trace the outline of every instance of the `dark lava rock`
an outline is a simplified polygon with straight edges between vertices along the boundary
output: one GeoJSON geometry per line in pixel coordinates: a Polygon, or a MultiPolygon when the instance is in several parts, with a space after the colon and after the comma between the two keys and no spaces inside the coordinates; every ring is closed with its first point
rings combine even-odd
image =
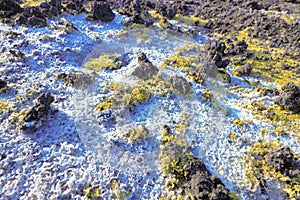
{"type": "Polygon", "coordinates": [[[235,46],[235,51],[238,53],[236,54],[241,54],[245,52],[246,51],[248,47],[247,43],[243,40],[242,41],[238,41],[235,46]]]}
{"type": "Polygon", "coordinates": [[[61,2],[62,4],[61,0],[51,0],[49,4],[54,7],[58,9],[60,11],[62,8],[61,2]]]}
{"type": "Polygon", "coordinates": [[[7,82],[1,79],[0,80],[0,90],[2,90],[6,88],[7,86],[7,82]]]}
{"type": "Polygon", "coordinates": [[[126,20],[122,23],[127,26],[135,23],[136,24],[142,24],[146,26],[149,26],[153,24],[154,23],[154,19],[152,17],[147,11],[144,11],[140,13],[136,12],[135,12],[133,16],[129,17],[130,18],[126,20]]]}
{"type": "Polygon", "coordinates": [[[207,50],[210,57],[212,61],[216,67],[222,70],[226,68],[229,65],[230,61],[229,59],[224,59],[224,61],[222,57],[226,54],[225,53],[226,46],[224,42],[221,42],[216,40],[213,40],[206,42],[204,48],[207,50]]]}
{"type": "Polygon", "coordinates": [[[38,18],[42,18],[42,19],[46,20],[47,16],[47,14],[42,11],[40,7],[28,7],[26,8],[25,8],[24,12],[29,12],[30,14],[30,16],[34,16],[38,18]]]}
{"type": "Polygon", "coordinates": [[[79,72],[75,73],[67,73],[69,74],[63,73],[59,74],[54,77],[59,80],[63,80],[66,84],[68,86],[73,86],[77,88],[77,87],[89,85],[93,82],[93,73],[92,75],[83,73],[78,73],[79,72]]]}
{"type": "MultiPolygon", "coordinates": [[[[63,2],[66,6],[66,8],[68,12],[74,14],[72,13],[77,13],[84,12],[85,10],[85,6],[87,6],[90,4],[86,3],[89,1],[81,0],[75,0],[71,1],[65,0],[63,2]]],[[[90,2],[92,6],[93,5],[92,2],[90,2]]]]}
{"type": "Polygon", "coordinates": [[[192,92],[192,87],[190,83],[184,78],[180,76],[176,76],[178,75],[171,77],[170,82],[172,87],[177,90],[180,94],[185,95],[191,94],[192,92]]]}
{"type": "Polygon", "coordinates": [[[25,17],[23,13],[19,13],[21,14],[18,14],[16,20],[15,21],[17,25],[26,25],[28,22],[28,20],[26,16],[25,17]]]}
{"type": "Polygon", "coordinates": [[[18,25],[25,25],[39,27],[46,27],[47,25],[46,19],[47,17],[56,16],[59,14],[57,9],[55,7],[51,7],[49,4],[45,3],[43,5],[44,8],[36,6],[37,7],[25,7],[23,11],[17,15],[15,22],[18,25]],[[55,9],[55,13],[53,10],[53,9],[55,9]]]}
{"type": "Polygon", "coordinates": [[[187,173],[187,180],[188,180],[185,185],[184,188],[186,194],[190,194],[196,199],[224,200],[228,200],[230,199],[229,194],[229,190],[226,189],[224,185],[219,178],[218,178],[210,173],[201,159],[197,158],[196,157],[193,163],[185,165],[185,169],[187,173]]]}
{"type": "Polygon", "coordinates": [[[222,54],[218,51],[217,50],[213,56],[212,61],[216,64],[217,68],[223,68],[223,69],[227,67],[230,62],[231,61],[227,59],[223,60],[222,58],[222,54]]]}
{"type": "Polygon", "coordinates": [[[227,59],[223,60],[222,58],[225,54],[225,52],[226,46],[224,42],[216,41],[217,40],[213,40],[206,42],[204,48],[208,51],[209,55],[214,63],[217,67],[218,68],[220,68],[225,69],[228,65],[230,62],[231,61],[227,59]]]}
{"type": "Polygon", "coordinates": [[[280,92],[279,96],[275,99],[275,103],[279,104],[280,105],[285,109],[287,110],[291,110],[294,113],[299,113],[300,111],[300,89],[294,83],[290,82],[288,82],[281,88],[282,92],[280,92]]]}
{"type": "Polygon", "coordinates": [[[113,20],[115,16],[115,15],[112,11],[108,4],[105,2],[102,1],[98,2],[94,2],[94,3],[92,7],[91,14],[88,16],[95,20],[99,20],[103,22],[109,22],[113,20]]]}
{"type": "Polygon", "coordinates": [[[246,75],[250,75],[252,71],[253,68],[252,65],[251,65],[247,63],[248,64],[246,64],[243,66],[239,67],[236,71],[238,76],[246,75]]]}
{"type": "Polygon", "coordinates": [[[292,66],[289,65],[284,63],[284,64],[281,65],[281,69],[285,70],[289,70],[292,69],[292,66]]]}
{"type": "Polygon", "coordinates": [[[34,102],[36,105],[41,104],[45,105],[46,107],[50,107],[50,105],[54,100],[54,96],[53,98],[49,92],[45,92],[47,93],[43,93],[39,96],[37,98],[34,102]]]}
{"type": "Polygon", "coordinates": [[[210,40],[205,43],[205,49],[210,52],[211,52],[211,55],[213,55],[217,52],[218,52],[222,55],[220,56],[224,56],[224,52],[226,48],[226,46],[224,42],[222,42],[215,40],[210,40]]]}
{"type": "Polygon", "coordinates": [[[138,58],[138,65],[134,71],[132,72],[132,76],[133,75],[141,79],[146,80],[150,79],[151,78],[158,73],[159,69],[150,62],[144,53],[141,53],[138,58]]]}
{"type": "Polygon", "coordinates": [[[0,0],[0,18],[8,18],[17,14],[18,13],[22,12],[22,9],[18,3],[14,0],[0,0]]]}
{"type": "Polygon", "coordinates": [[[46,27],[47,25],[46,19],[44,18],[40,18],[35,16],[31,16],[33,17],[28,18],[28,25],[38,27],[46,27]]]}
{"type": "Polygon", "coordinates": [[[19,128],[21,132],[25,133],[29,133],[35,131],[41,124],[42,120],[44,120],[49,113],[51,108],[50,105],[54,100],[54,97],[48,92],[44,93],[42,93],[34,102],[34,106],[27,112],[23,119],[20,123],[19,128]]]}
{"type": "Polygon", "coordinates": [[[175,17],[176,13],[176,8],[170,5],[167,5],[161,4],[157,6],[156,11],[157,11],[163,16],[168,18],[169,19],[173,19],[171,18],[175,17]]]}
{"type": "Polygon", "coordinates": [[[271,151],[268,157],[267,162],[267,166],[274,168],[277,171],[275,172],[279,172],[282,174],[291,178],[295,177],[300,174],[300,158],[295,155],[291,150],[290,147],[285,146],[278,149],[271,151]]]}
{"type": "Polygon", "coordinates": [[[221,53],[217,51],[217,53],[216,51],[212,59],[216,64],[218,66],[217,62],[218,63],[221,63],[222,61],[222,57],[221,53]]]}

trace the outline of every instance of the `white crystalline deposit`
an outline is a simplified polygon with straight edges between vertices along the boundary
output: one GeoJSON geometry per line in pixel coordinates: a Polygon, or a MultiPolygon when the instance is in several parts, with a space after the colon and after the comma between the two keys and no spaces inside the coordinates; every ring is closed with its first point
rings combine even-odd
{"type": "MultiPolygon", "coordinates": [[[[1,101],[9,101],[13,105],[9,113],[1,112],[0,141],[0,199],[85,199],[86,188],[95,188],[104,199],[115,198],[118,192],[131,199],[158,199],[166,193],[165,185],[161,172],[159,158],[161,133],[165,124],[188,124],[184,137],[194,156],[202,158],[211,172],[223,180],[228,188],[245,187],[243,157],[246,153],[251,142],[261,136],[258,130],[262,126],[257,122],[246,127],[240,127],[230,122],[233,116],[227,116],[215,109],[208,103],[199,98],[205,88],[192,82],[194,94],[189,97],[171,94],[163,96],[153,92],[146,102],[136,105],[133,110],[118,108],[102,113],[95,110],[96,105],[115,92],[113,91],[101,92],[101,88],[107,87],[107,83],[115,83],[129,87],[136,87],[140,82],[130,75],[137,65],[137,58],[143,52],[155,66],[161,69],[162,61],[168,56],[174,54],[175,49],[184,46],[187,41],[196,42],[188,37],[161,31],[155,28],[122,31],[121,18],[118,14],[113,22],[104,24],[85,20],[85,15],[73,16],[67,15],[50,22],[50,26],[45,28],[35,28],[13,27],[0,23],[1,47],[0,45],[0,72],[10,85],[10,89],[6,93],[0,94],[1,101]],[[53,109],[48,118],[37,131],[30,135],[19,134],[16,130],[18,116],[32,105],[35,95],[48,90],[57,100],[52,104],[53,109]],[[127,65],[116,71],[105,70],[96,72],[84,69],[84,64],[91,58],[97,58],[103,54],[112,52],[127,56],[127,65]],[[56,80],[54,75],[81,72],[92,74],[93,78],[92,83],[85,83],[78,88],[67,86],[65,82],[56,80]],[[127,142],[122,139],[128,129],[138,127],[144,127],[149,131],[143,141],[127,142]],[[70,21],[78,30],[71,33],[64,32],[58,24],[59,20],[70,21]],[[230,143],[229,134],[235,132],[238,138],[235,142],[230,143]],[[105,123],[98,121],[100,113],[108,116],[105,123]],[[11,38],[12,31],[19,36],[11,38]],[[143,33],[151,37],[146,39],[143,33]],[[112,115],[115,121],[109,121],[112,115]],[[114,184],[114,179],[119,184],[114,184]]],[[[242,118],[251,117],[249,113],[236,111],[239,107],[234,107],[239,100],[227,98],[225,93],[223,103],[232,108],[231,113],[242,118]]],[[[169,78],[176,75],[186,76],[186,72],[168,67],[165,71],[160,70],[160,76],[169,78]]]]}

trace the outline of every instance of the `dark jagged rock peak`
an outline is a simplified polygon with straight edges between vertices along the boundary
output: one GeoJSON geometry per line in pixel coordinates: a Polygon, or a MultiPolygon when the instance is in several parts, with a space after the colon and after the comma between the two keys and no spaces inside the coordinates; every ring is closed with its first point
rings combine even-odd
{"type": "Polygon", "coordinates": [[[42,122],[47,116],[50,112],[51,109],[50,104],[54,101],[54,97],[48,92],[44,93],[43,93],[34,100],[34,106],[30,108],[20,123],[19,128],[19,130],[23,133],[31,133],[38,129],[42,122]]]}
{"type": "Polygon", "coordinates": [[[88,17],[93,19],[95,20],[99,20],[103,22],[108,22],[112,21],[115,17],[115,15],[112,11],[108,3],[101,1],[100,2],[96,1],[95,1],[92,6],[92,8],[91,12],[88,17]]]}
{"type": "Polygon", "coordinates": [[[276,97],[275,102],[276,103],[283,107],[284,109],[292,111],[294,113],[299,113],[300,111],[300,88],[293,83],[292,82],[288,82],[280,89],[282,90],[279,95],[279,96],[276,97]]]}
{"type": "Polygon", "coordinates": [[[132,75],[137,77],[143,80],[147,80],[151,78],[158,73],[159,69],[151,63],[144,53],[141,53],[138,58],[138,65],[132,73],[132,75]]]}

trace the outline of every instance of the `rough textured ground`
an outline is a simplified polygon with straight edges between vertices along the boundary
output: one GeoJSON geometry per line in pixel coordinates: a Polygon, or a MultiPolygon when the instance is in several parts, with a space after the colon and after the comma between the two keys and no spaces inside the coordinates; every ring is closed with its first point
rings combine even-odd
{"type": "Polygon", "coordinates": [[[300,5],[299,1],[173,1],[63,1],[57,0],[45,1],[26,1],[0,0],[0,75],[0,199],[232,199],[300,199],[299,159],[300,147],[300,102],[299,61],[300,43],[300,5]]]}

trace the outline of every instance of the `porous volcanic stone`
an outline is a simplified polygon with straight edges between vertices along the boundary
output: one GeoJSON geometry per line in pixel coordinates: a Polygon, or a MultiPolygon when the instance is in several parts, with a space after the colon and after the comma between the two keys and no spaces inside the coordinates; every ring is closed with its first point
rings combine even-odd
{"type": "Polygon", "coordinates": [[[170,82],[172,87],[176,89],[179,93],[183,95],[187,95],[192,93],[192,87],[190,83],[184,78],[180,76],[176,76],[178,75],[171,77],[170,82]]]}
{"type": "Polygon", "coordinates": [[[112,11],[108,4],[105,2],[101,1],[99,2],[94,2],[91,13],[89,17],[90,17],[95,20],[99,20],[103,22],[109,22],[113,20],[115,16],[115,15],[112,11]]]}
{"type": "Polygon", "coordinates": [[[194,162],[190,164],[190,165],[186,167],[187,173],[187,181],[184,188],[185,189],[185,193],[190,194],[195,198],[198,199],[221,200],[230,200],[228,188],[227,190],[224,185],[221,181],[220,179],[213,175],[209,172],[201,159],[197,158],[195,158],[194,162]]]}
{"type": "Polygon", "coordinates": [[[294,83],[290,82],[288,82],[281,88],[282,92],[281,91],[278,97],[276,97],[275,102],[276,103],[280,105],[285,109],[287,110],[291,110],[294,113],[299,113],[300,111],[300,89],[294,83]]]}
{"type": "Polygon", "coordinates": [[[23,119],[20,123],[19,128],[21,132],[26,133],[30,133],[36,130],[40,126],[42,122],[50,112],[50,104],[54,101],[54,97],[48,92],[44,93],[43,93],[35,100],[34,101],[34,106],[31,108],[29,110],[26,114],[23,119]]]}
{"type": "Polygon", "coordinates": [[[0,17],[3,18],[8,18],[22,11],[22,9],[18,3],[14,0],[0,0],[0,17]]]}
{"type": "Polygon", "coordinates": [[[132,73],[132,75],[144,80],[147,80],[151,78],[158,73],[159,69],[150,62],[144,53],[141,53],[138,58],[138,65],[132,73]]]}
{"type": "Polygon", "coordinates": [[[267,166],[274,168],[277,172],[279,172],[284,175],[292,178],[295,177],[300,174],[300,158],[296,156],[288,146],[285,146],[278,149],[271,151],[268,157],[267,162],[267,166]]]}

